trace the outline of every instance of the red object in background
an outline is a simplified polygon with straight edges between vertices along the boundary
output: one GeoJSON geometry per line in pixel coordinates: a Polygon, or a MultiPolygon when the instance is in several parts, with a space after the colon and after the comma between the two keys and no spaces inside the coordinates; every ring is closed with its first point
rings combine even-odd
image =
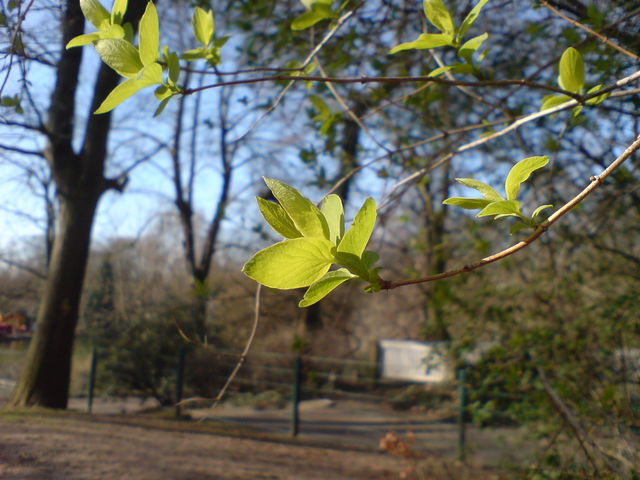
{"type": "Polygon", "coordinates": [[[13,326],[10,324],[3,323],[1,324],[0,325],[0,335],[9,335],[13,333],[13,326]]]}

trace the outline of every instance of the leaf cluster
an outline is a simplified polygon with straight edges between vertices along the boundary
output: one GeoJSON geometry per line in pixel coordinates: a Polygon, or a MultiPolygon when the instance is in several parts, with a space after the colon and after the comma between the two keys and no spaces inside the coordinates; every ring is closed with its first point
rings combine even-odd
{"type": "Polygon", "coordinates": [[[309,287],[298,306],[303,307],[309,306],[319,301],[344,282],[357,278],[364,280],[370,284],[366,291],[379,291],[378,268],[373,267],[379,257],[376,253],[365,250],[374,228],[377,216],[375,201],[371,198],[367,198],[355,217],[350,228],[345,231],[344,210],[340,197],[334,194],[327,195],[319,208],[294,188],[279,180],[264,178],[265,182],[278,203],[257,198],[259,208],[267,223],[285,239],[258,252],[243,266],[243,273],[264,286],[279,289],[289,289],[309,287]],[[330,270],[334,264],[341,268],[330,270]]]}
{"type": "Polygon", "coordinates": [[[423,50],[446,46],[456,48],[459,56],[466,63],[444,66],[436,69],[429,74],[433,77],[449,71],[453,71],[457,73],[476,73],[472,58],[474,54],[490,36],[486,32],[470,39],[463,43],[462,39],[478,17],[488,0],[479,0],[457,28],[450,12],[441,0],[423,0],[423,7],[426,18],[441,33],[423,33],[416,40],[398,45],[390,50],[388,54],[393,54],[407,50],[423,50]]]}
{"type": "Polygon", "coordinates": [[[495,220],[511,217],[515,217],[519,220],[510,230],[511,234],[526,228],[536,228],[540,223],[539,215],[546,209],[551,208],[553,205],[542,205],[536,208],[530,217],[525,216],[521,209],[521,202],[517,200],[521,184],[527,180],[534,171],[545,166],[549,161],[548,156],[535,156],[523,159],[514,165],[509,172],[505,181],[505,190],[506,198],[501,195],[488,184],[472,178],[456,178],[456,181],[481,193],[482,198],[452,197],[444,200],[443,204],[452,205],[471,210],[480,209],[477,217],[493,216],[495,220]]]}

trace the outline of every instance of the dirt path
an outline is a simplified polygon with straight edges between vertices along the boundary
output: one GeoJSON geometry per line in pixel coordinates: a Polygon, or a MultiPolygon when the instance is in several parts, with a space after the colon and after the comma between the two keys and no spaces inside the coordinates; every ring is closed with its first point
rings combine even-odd
{"type": "Polygon", "coordinates": [[[108,480],[126,479],[139,480],[198,480],[295,479],[299,480],[382,479],[397,478],[404,465],[402,460],[384,454],[351,451],[296,445],[291,443],[235,438],[194,431],[172,431],[159,423],[154,427],[153,422],[137,426],[119,424],[105,417],[95,418],[79,415],[69,416],[21,414],[1,414],[0,419],[0,478],[4,480],[108,480]]]}

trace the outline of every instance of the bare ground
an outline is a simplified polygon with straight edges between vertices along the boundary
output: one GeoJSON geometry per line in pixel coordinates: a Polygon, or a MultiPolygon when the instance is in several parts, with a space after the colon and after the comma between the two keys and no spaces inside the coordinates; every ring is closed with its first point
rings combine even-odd
{"type": "Polygon", "coordinates": [[[76,414],[63,414],[5,413],[0,416],[0,478],[10,480],[74,480],[123,479],[148,480],[167,479],[171,480],[246,479],[384,479],[397,478],[404,465],[403,460],[386,454],[298,445],[292,442],[241,438],[210,433],[201,428],[190,432],[186,423],[176,428],[177,422],[153,420],[134,425],[120,423],[117,417],[92,417],[76,414]]]}

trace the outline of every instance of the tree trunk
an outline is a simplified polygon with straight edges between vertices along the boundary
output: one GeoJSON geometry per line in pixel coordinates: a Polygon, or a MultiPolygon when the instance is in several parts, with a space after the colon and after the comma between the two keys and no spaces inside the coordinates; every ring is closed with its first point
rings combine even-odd
{"type": "Polygon", "coordinates": [[[9,401],[9,406],[30,406],[34,405],[65,409],[68,400],[72,350],[82,287],[89,251],[91,230],[97,199],[96,194],[72,199],[61,198],[59,231],[52,254],[46,289],[40,304],[37,319],[36,330],[28,351],[26,363],[19,382],[9,401]]]}
{"type": "MultiPolygon", "coordinates": [[[[85,128],[80,153],[75,153],[73,148],[76,93],[82,56],[82,48],[64,49],[67,42],[84,31],[84,19],[77,0],[68,0],[62,20],[62,51],[56,69],[56,81],[49,108],[46,129],[47,140],[46,157],[52,172],[60,205],[57,227],[44,293],[41,300],[36,321],[36,331],[30,345],[23,371],[7,406],[40,406],[52,408],[66,408],[68,399],[72,352],[83,284],[89,252],[92,226],[97,204],[103,192],[111,188],[121,191],[125,187],[122,181],[104,178],[104,172],[111,115],[90,115],[85,128]]],[[[98,74],[90,111],[95,111],[100,103],[119,82],[120,76],[103,64],[98,74]]],[[[125,21],[131,22],[136,26],[146,4],[143,0],[130,1],[125,21]]]]}

